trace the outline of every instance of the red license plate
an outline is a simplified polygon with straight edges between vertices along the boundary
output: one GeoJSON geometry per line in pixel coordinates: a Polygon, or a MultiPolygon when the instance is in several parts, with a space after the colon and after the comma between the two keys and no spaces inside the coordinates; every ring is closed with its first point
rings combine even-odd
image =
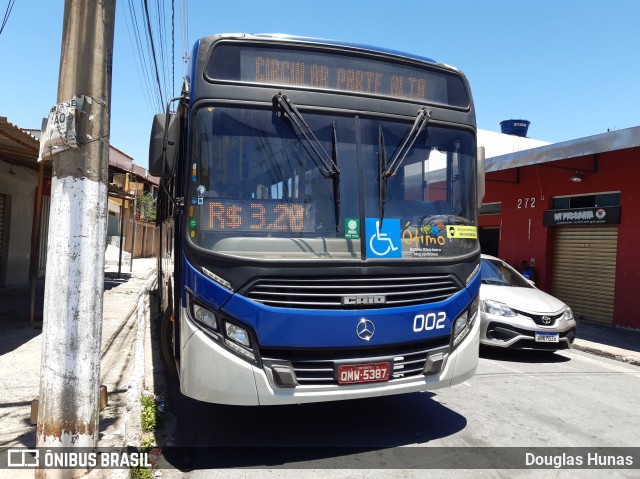
{"type": "Polygon", "coordinates": [[[338,384],[348,384],[372,382],[388,381],[390,374],[390,362],[384,362],[382,363],[360,364],[339,365],[338,370],[338,384]]]}

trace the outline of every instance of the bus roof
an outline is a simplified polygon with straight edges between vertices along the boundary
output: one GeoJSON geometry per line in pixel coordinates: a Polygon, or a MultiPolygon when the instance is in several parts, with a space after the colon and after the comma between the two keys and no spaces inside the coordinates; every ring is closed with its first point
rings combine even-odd
{"type": "MultiPolygon", "coordinates": [[[[311,43],[353,48],[361,50],[385,53],[392,55],[434,64],[439,64],[433,59],[400,51],[379,47],[368,45],[321,38],[298,36],[286,34],[268,34],[264,33],[258,34],[230,33],[232,34],[217,34],[211,35],[211,37],[228,38],[248,38],[274,40],[283,40],[301,43],[311,43]]],[[[448,64],[446,66],[456,70],[448,64]]]]}

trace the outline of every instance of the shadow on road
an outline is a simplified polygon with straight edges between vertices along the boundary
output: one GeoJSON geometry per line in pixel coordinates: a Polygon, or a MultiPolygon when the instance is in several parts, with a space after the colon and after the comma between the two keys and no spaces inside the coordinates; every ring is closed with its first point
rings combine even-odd
{"type": "Polygon", "coordinates": [[[482,358],[508,362],[549,364],[566,362],[572,360],[562,355],[556,354],[552,351],[538,350],[515,350],[481,346],[480,351],[480,357],[482,358]]]}

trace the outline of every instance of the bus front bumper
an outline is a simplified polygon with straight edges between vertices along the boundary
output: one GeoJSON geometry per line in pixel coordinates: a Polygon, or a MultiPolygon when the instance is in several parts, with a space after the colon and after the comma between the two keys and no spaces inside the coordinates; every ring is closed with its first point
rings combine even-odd
{"type": "Polygon", "coordinates": [[[281,387],[277,386],[270,368],[260,368],[226,350],[189,320],[182,320],[182,335],[183,340],[180,365],[180,387],[183,394],[197,400],[219,404],[242,405],[281,405],[343,400],[426,391],[446,387],[463,382],[473,376],[477,368],[479,345],[479,321],[475,321],[473,329],[457,348],[452,351],[448,351],[439,372],[428,376],[421,375],[389,380],[384,382],[373,382],[348,385],[299,385],[295,387],[281,387]]]}

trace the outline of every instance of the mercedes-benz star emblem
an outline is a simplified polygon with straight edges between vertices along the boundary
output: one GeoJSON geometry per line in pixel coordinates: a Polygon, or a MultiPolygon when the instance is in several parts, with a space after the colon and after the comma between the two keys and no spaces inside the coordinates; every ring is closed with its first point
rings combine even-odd
{"type": "Polygon", "coordinates": [[[370,341],[375,332],[375,328],[373,323],[369,320],[362,318],[357,326],[356,331],[359,338],[365,341],[370,341]]]}
{"type": "Polygon", "coordinates": [[[550,317],[548,316],[543,316],[542,319],[543,324],[547,325],[551,323],[552,321],[550,317]]]}

